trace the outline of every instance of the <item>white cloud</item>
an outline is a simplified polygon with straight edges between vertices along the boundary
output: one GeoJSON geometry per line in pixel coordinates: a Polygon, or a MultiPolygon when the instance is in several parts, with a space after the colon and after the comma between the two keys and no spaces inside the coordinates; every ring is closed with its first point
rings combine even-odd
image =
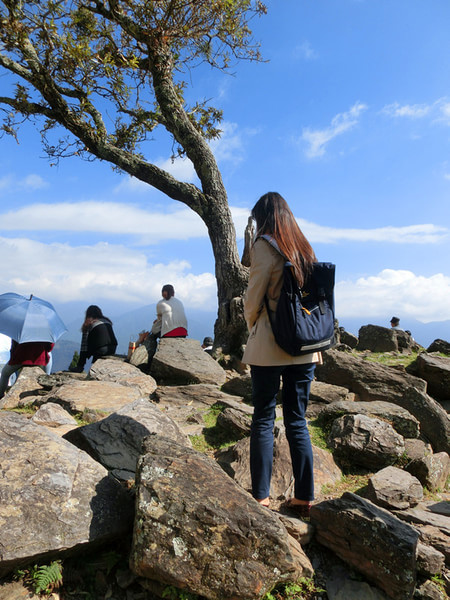
{"type": "Polygon", "coordinates": [[[172,175],[172,176],[181,181],[188,182],[194,182],[198,179],[192,162],[187,158],[177,158],[173,159],[169,158],[168,159],[155,161],[155,164],[172,175]]]}
{"type": "MultiPolygon", "coordinates": [[[[143,253],[118,245],[101,243],[91,246],[73,247],[67,244],[45,244],[24,239],[10,239],[0,238],[0,254],[4,260],[0,276],[0,289],[27,295],[31,293],[55,303],[64,303],[78,300],[99,303],[107,299],[140,307],[159,300],[161,286],[169,281],[174,284],[177,294],[187,307],[214,311],[217,304],[215,276],[211,273],[194,274],[189,263],[185,260],[151,264],[143,253]]],[[[377,316],[384,319],[387,314],[401,312],[403,318],[409,317],[425,323],[450,319],[450,277],[439,273],[428,277],[417,275],[410,271],[386,269],[376,275],[363,277],[356,280],[338,281],[336,288],[336,315],[338,319],[377,316]]],[[[9,342],[0,339],[0,352],[9,348],[9,342]]]]}
{"type": "MultiPolygon", "coordinates": [[[[192,239],[207,238],[207,228],[199,216],[189,208],[182,206],[170,212],[147,211],[133,204],[107,202],[86,201],[77,203],[35,204],[12,211],[0,215],[2,231],[56,231],[85,232],[115,235],[125,235],[132,236],[134,245],[153,245],[169,239],[185,240],[192,239]]],[[[398,227],[387,226],[373,229],[341,228],[327,227],[298,218],[298,224],[312,243],[334,243],[346,241],[359,242],[433,244],[448,238],[449,232],[448,228],[430,224],[421,224],[398,227]]],[[[242,239],[250,213],[250,209],[239,207],[230,207],[238,239],[242,239]]]]}
{"type": "Polygon", "coordinates": [[[214,275],[210,273],[193,274],[189,262],[182,260],[151,264],[143,253],[120,245],[101,243],[76,247],[59,243],[47,244],[19,238],[14,239],[0,238],[0,256],[2,256],[2,269],[0,273],[0,289],[27,295],[31,293],[53,302],[65,302],[89,298],[108,299],[140,305],[148,304],[159,299],[162,285],[170,281],[177,288],[177,294],[187,305],[207,309],[216,306],[216,284],[214,275]]]}
{"type": "Polygon", "coordinates": [[[449,232],[448,228],[438,226],[430,224],[423,224],[398,227],[389,226],[371,229],[332,228],[318,225],[301,219],[297,219],[300,227],[308,239],[313,243],[334,243],[346,241],[355,242],[369,242],[403,244],[409,243],[420,244],[431,244],[440,242],[449,237],[449,232]]]}
{"type": "Polygon", "coordinates": [[[30,174],[22,178],[16,178],[13,174],[9,174],[0,178],[0,192],[6,192],[10,193],[17,190],[28,191],[26,190],[32,191],[48,187],[48,183],[39,175],[35,174],[30,174]]]}
{"type": "Polygon", "coordinates": [[[403,318],[412,318],[425,323],[436,321],[450,320],[450,304],[447,300],[450,296],[450,278],[440,273],[428,277],[417,275],[410,271],[385,269],[376,275],[360,278],[355,281],[340,281],[335,287],[336,303],[336,318],[363,318],[368,315],[385,319],[387,315],[401,312],[403,318]]]}
{"type": "Polygon", "coordinates": [[[360,103],[356,103],[346,112],[337,114],[332,120],[330,126],[324,129],[318,129],[304,128],[300,139],[308,144],[305,154],[310,158],[322,157],[325,153],[326,145],[336,137],[348,131],[357,125],[360,116],[363,111],[367,109],[367,105],[360,103]]]}
{"type": "Polygon", "coordinates": [[[399,117],[403,117],[415,119],[423,118],[431,112],[433,105],[420,104],[408,105],[401,105],[397,102],[391,104],[384,107],[382,112],[394,118],[399,117]]]}
{"type": "Polygon", "coordinates": [[[294,58],[309,61],[314,60],[318,58],[318,54],[314,49],[309,41],[305,40],[294,48],[294,58]]]}
{"type": "Polygon", "coordinates": [[[164,239],[184,239],[206,237],[207,233],[206,227],[200,217],[190,209],[185,207],[166,213],[146,211],[132,204],[108,202],[86,201],[75,203],[37,204],[27,206],[17,210],[8,212],[1,215],[1,228],[5,231],[57,231],[90,232],[133,235],[141,237],[145,243],[156,243],[164,239]]]}
{"type": "MultiPolygon", "coordinates": [[[[213,152],[217,162],[229,161],[235,164],[240,162],[244,159],[244,154],[243,131],[239,130],[238,125],[234,123],[223,122],[218,126],[222,131],[220,138],[210,141],[209,144],[213,152]]],[[[251,134],[253,132],[246,132],[247,134],[251,134]]]]}
{"type": "Polygon", "coordinates": [[[450,102],[445,98],[439,98],[439,99],[429,104],[408,104],[402,105],[397,102],[387,105],[383,108],[381,112],[393,118],[404,118],[416,120],[424,118],[428,116],[432,119],[431,123],[445,123],[446,125],[450,125],[450,102]]]}

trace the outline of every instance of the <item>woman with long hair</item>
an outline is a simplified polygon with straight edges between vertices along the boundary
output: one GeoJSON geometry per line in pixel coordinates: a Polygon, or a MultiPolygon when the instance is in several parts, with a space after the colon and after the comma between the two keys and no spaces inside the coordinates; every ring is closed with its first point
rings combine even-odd
{"type": "Polygon", "coordinates": [[[108,317],[104,316],[100,308],[96,305],[91,305],[86,309],[85,319],[81,328],[82,336],[79,359],[77,365],[73,370],[77,372],[83,372],[86,361],[92,356],[92,363],[102,356],[113,355],[117,347],[117,341],[112,326],[112,322],[108,317]]]}
{"type": "Polygon", "coordinates": [[[269,506],[270,487],[273,457],[273,431],[277,396],[280,386],[280,377],[283,382],[282,394],[283,416],[290,450],[294,480],[294,497],[285,504],[296,511],[299,516],[308,517],[314,494],[313,454],[305,414],[309,398],[310,385],[314,375],[315,365],[321,358],[317,352],[299,356],[290,356],[276,344],[265,304],[265,296],[268,301],[269,309],[274,315],[282,284],[285,258],[292,263],[297,282],[302,286],[316,259],[313,249],[299,227],[287,203],[281,195],[275,192],[269,192],[261,197],[252,209],[252,216],[256,222],[256,236],[252,247],[249,281],[244,304],[244,313],[250,333],[242,361],[251,366],[252,394],[254,409],[251,431],[250,450],[250,464],[253,496],[262,505],[269,506]],[[278,246],[280,253],[275,248],[261,235],[268,235],[278,246]]]}

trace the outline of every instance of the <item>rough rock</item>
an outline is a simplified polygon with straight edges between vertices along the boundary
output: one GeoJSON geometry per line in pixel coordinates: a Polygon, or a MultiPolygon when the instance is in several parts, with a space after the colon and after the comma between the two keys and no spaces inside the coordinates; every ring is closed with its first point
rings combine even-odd
{"type": "Polygon", "coordinates": [[[26,585],[20,581],[13,581],[0,584],[0,600],[41,600],[42,597],[39,595],[32,594],[26,585]]]}
{"type": "Polygon", "coordinates": [[[39,425],[44,425],[48,427],[58,427],[64,425],[69,425],[76,427],[78,422],[63,408],[58,404],[49,402],[42,405],[36,412],[31,419],[35,423],[39,425]]]}
{"type": "Polygon", "coordinates": [[[418,504],[423,498],[423,489],[419,480],[415,477],[401,469],[392,466],[388,466],[375,474],[368,480],[367,498],[383,508],[392,509],[404,509],[418,504]]]}
{"type": "Polygon", "coordinates": [[[130,364],[138,368],[145,373],[148,373],[150,366],[148,363],[149,361],[149,351],[152,347],[156,351],[157,341],[155,346],[154,340],[148,340],[150,341],[145,341],[139,346],[135,349],[130,358],[129,361],[130,364]]]}
{"type": "Polygon", "coordinates": [[[401,435],[406,438],[418,438],[420,431],[420,422],[405,409],[393,403],[380,401],[364,402],[358,402],[338,401],[330,404],[321,411],[319,418],[325,422],[339,417],[345,414],[362,414],[367,416],[384,420],[390,423],[395,430],[401,435]]]}
{"type": "Polygon", "coordinates": [[[415,439],[405,438],[405,451],[409,460],[413,460],[419,458],[430,455],[433,453],[431,445],[420,439],[415,439]]]}
{"type": "Polygon", "coordinates": [[[417,528],[420,534],[420,538],[426,545],[431,546],[440,552],[445,556],[445,560],[448,565],[450,565],[450,534],[447,534],[438,527],[431,525],[423,525],[417,528]]]}
{"type": "Polygon", "coordinates": [[[434,512],[435,504],[427,505],[423,502],[419,506],[400,511],[395,511],[395,515],[400,519],[412,524],[418,531],[422,540],[425,544],[430,545],[444,555],[448,564],[450,564],[450,517],[439,513],[434,512]]]}
{"type": "MultiPolygon", "coordinates": [[[[270,493],[272,499],[284,498],[292,496],[293,478],[289,448],[284,426],[276,424],[274,432],[274,457],[270,493]]],[[[219,465],[242,487],[247,491],[251,491],[250,464],[249,460],[250,442],[247,437],[228,449],[216,452],[216,459],[219,465]]],[[[320,496],[322,487],[326,485],[334,485],[342,476],[342,472],[336,464],[331,453],[317,447],[313,445],[314,477],[316,496],[320,496]]]]}
{"type": "Polygon", "coordinates": [[[358,334],[358,343],[356,347],[357,351],[362,351],[367,350],[371,352],[395,352],[399,350],[396,333],[394,329],[369,324],[360,328],[358,334]]]}
{"type": "Polygon", "coordinates": [[[144,373],[139,369],[133,365],[117,359],[111,358],[99,359],[91,366],[89,373],[89,378],[100,381],[114,382],[126,386],[136,388],[140,393],[142,397],[149,397],[155,390],[157,386],[156,382],[151,376],[144,373]]]}
{"type": "Polygon", "coordinates": [[[445,452],[441,452],[436,454],[422,457],[410,461],[406,467],[406,470],[417,478],[421,483],[425,487],[432,492],[445,489],[447,480],[450,475],[450,456],[445,452]]]}
{"type": "Polygon", "coordinates": [[[291,536],[295,539],[300,543],[302,547],[305,546],[312,541],[314,534],[314,528],[311,524],[304,521],[297,517],[293,517],[282,513],[279,513],[278,515],[282,523],[285,527],[290,536],[291,536]]]}
{"type": "Polygon", "coordinates": [[[347,331],[342,327],[339,328],[339,333],[340,343],[344,344],[348,346],[353,349],[357,347],[358,341],[358,337],[355,335],[347,331]]]}
{"type": "Polygon", "coordinates": [[[417,586],[414,596],[414,600],[447,600],[439,585],[430,580],[428,580],[417,586]]]}
{"type": "Polygon", "coordinates": [[[246,399],[250,399],[252,395],[252,386],[251,375],[248,373],[233,377],[224,383],[221,389],[225,393],[233,395],[240,396],[246,399]]]}
{"type": "Polygon", "coordinates": [[[392,464],[401,456],[404,450],[404,439],[386,422],[363,415],[358,414],[354,415],[345,415],[334,421],[331,430],[328,442],[334,453],[335,458],[339,461],[351,464],[356,464],[366,468],[376,470],[392,464]]]}
{"type": "Polygon", "coordinates": [[[318,380],[346,387],[357,394],[360,401],[374,401],[379,400],[391,402],[405,408],[420,422],[422,434],[430,441],[435,451],[443,451],[450,452],[450,417],[441,406],[426,393],[426,382],[421,379],[389,367],[366,361],[361,358],[330,350],[324,353],[324,364],[316,366],[316,376],[318,380]]]}
{"type": "Polygon", "coordinates": [[[445,402],[450,400],[450,357],[446,357],[430,354],[423,353],[418,356],[416,360],[408,366],[407,371],[412,374],[423,379],[427,382],[427,393],[440,402],[445,402]]]}
{"type": "Polygon", "coordinates": [[[85,372],[80,373],[74,372],[65,371],[46,374],[42,371],[38,378],[38,382],[45,390],[49,391],[56,387],[63,385],[63,384],[72,382],[76,380],[86,380],[87,376],[85,372]]]}
{"type": "Polygon", "coordinates": [[[435,352],[450,355],[450,343],[444,340],[438,338],[438,339],[434,340],[431,345],[427,348],[427,352],[431,353],[435,352]]]}
{"type": "Polygon", "coordinates": [[[191,383],[207,383],[221,385],[226,382],[226,372],[209,354],[203,351],[199,341],[181,338],[162,338],[151,364],[151,374],[159,384],[169,383],[173,385],[185,385],[191,383]]]}
{"type": "Polygon", "coordinates": [[[39,384],[38,379],[43,374],[43,370],[39,367],[25,367],[20,372],[16,381],[12,387],[7,391],[2,399],[0,399],[0,409],[6,409],[20,407],[34,402],[37,397],[44,393],[44,389],[42,385],[39,384]]]}
{"type": "Polygon", "coordinates": [[[422,502],[418,507],[414,507],[395,513],[400,518],[412,523],[416,523],[422,525],[431,525],[437,527],[450,536],[450,516],[433,510],[433,504],[432,507],[422,502]]]}
{"type": "Polygon", "coordinates": [[[322,411],[327,405],[340,401],[346,401],[351,402],[355,401],[355,394],[349,391],[347,388],[330,384],[320,381],[314,381],[311,384],[309,401],[306,413],[307,418],[314,418],[320,415],[322,411]]]}
{"type": "Polygon", "coordinates": [[[87,452],[96,460],[109,470],[119,479],[124,480],[134,479],[137,460],[140,455],[143,439],[153,433],[161,434],[185,446],[191,446],[189,438],[182,433],[174,421],[160,410],[157,406],[148,400],[141,398],[123,407],[100,421],[72,430],[63,437],[87,452]]]}
{"type": "Polygon", "coordinates": [[[0,462],[2,475],[0,481],[0,525],[2,533],[0,543],[0,577],[19,565],[39,559],[45,559],[59,552],[79,550],[89,544],[104,542],[123,536],[131,527],[133,508],[131,497],[108,473],[103,467],[86,454],[58,436],[49,429],[35,424],[22,415],[3,410],[0,414],[0,462]]]}
{"type": "Polygon", "coordinates": [[[250,415],[252,414],[253,409],[235,397],[220,391],[218,387],[211,384],[193,384],[195,385],[177,386],[159,386],[152,396],[152,400],[158,403],[161,409],[169,416],[180,426],[182,430],[188,434],[197,434],[201,432],[205,425],[203,420],[203,416],[213,405],[218,404],[228,407],[237,409],[250,415]]]}
{"type": "Polygon", "coordinates": [[[445,564],[445,558],[442,553],[432,547],[419,542],[417,549],[417,569],[419,573],[428,577],[441,573],[445,564]]]}
{"type": "Polygon", "coordinates": [[[329,548],[341,558],[380,588],[393,600],[410,600],[416,584],[416,552],[419,534],[416,529],[401,521],[389,512],[354,494],[347,492],[339,499],[325,501],[313,506],[311,512],[311,522],[316,528],[316,538],[319,543],[329,548]]]}
{"type": "Polygon", "coordinates": [[[232,408],[225,408],[218,416],[217,421],[217,425],[230,434],[235,439],[240,439],[249,435],[251,427],[251,419],[249,415],[242,411],[232,408]]]}
{"type": "Polygon", "coordinates": [[[142,397],[140,390],[124,386],[118,383],[99,381],[86,381],[75,381],[71,383],[65,384],[53,390],[46,396],[45,400],[57,403],[61,405],[72,413],[82,413],[86,410],[92,410],[105,415],[115,412],[127,404],[142,397]]]}
{"type": "Polygon", "coordinates": [[[157,439],[145,441],[137,472],[137,510],[130,561],[131,569],[140,576],[178,587],[188,592],[199,594],[213,600],[227,598],[254,600],[264,595],[278,582],[295,580],[300,576],[311,576],[312,567],[298,543],[289,537],[284,527],[275,515],[262,507],[228,477],[217,464],[206,456],[159,436],[151,436],[157,439]]]}

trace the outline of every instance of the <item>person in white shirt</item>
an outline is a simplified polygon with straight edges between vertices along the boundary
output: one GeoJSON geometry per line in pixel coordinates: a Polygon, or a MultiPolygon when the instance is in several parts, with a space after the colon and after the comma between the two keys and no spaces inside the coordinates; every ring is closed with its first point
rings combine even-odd
{"type": "Polygon", "coordinates": [[[162,291],[162,295],[163,299],[158,302],[157,307],[157,317],[153,324],[151,333],[161,337],[187,337],[187,320],[182,302],[175,297],[174,287],[169,284],[163,286],[162,291]]]}
{"type": "Polygon", "coordinates": [[[146,331],[140,332],[136,346],[144,344],[148,353],[148,371],[150,368],[152,360],[157,348],[157,340],[159,337],[164,338],[187,338],[187,320],[182,302],[174,297],[175,291],[172,285],[168,284],[163,286],[162,291],[162,297],[164,298],[157,303],[157,317],[154,321],[152,327],[151,332],[146,331]]]}

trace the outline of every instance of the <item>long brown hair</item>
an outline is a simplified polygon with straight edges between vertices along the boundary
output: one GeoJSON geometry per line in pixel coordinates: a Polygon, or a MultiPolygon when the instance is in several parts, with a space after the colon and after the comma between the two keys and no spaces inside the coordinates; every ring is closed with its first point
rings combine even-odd
{"type": "Polygon", "coordinates": [[[261,197],[252,209],[251,215],[255,219],[257,228],[256,237],[263,234],[269,235],[274,239],[283,255],[292,263],[297,281],[301,287],[316,258],[313,249],[299,227],[296,220],[285,199],[278,192],[268,192],[261,197]]]}

